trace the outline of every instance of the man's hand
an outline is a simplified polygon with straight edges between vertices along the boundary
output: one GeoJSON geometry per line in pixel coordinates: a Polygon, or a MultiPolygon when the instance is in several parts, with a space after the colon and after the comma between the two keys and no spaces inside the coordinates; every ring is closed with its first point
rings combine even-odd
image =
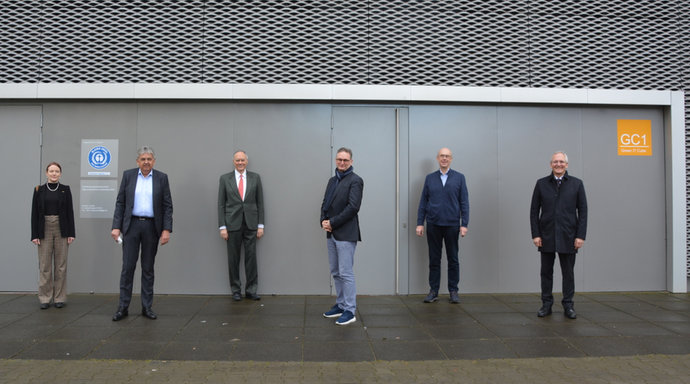
{"type": "Polygon", "coordinates": [[[542,247],[542,238],[540,237],[535,237],[534,239],[533,237],[533,242],[536,247],[542,247]]]}
{"type": "Polygon", "coordinates": [[[328,232],[332,232],[332,228],[330,222],[330,220],[323,220],[321,224],[322,228],[326,231],[328,232]]]}
{"type": "Polygon", "coordinates": [[[257,239],[260,239],[264,234],[264,228],[258,228],[257,231],[257,239]]]}
{"type": "Polygon", "coordinates": [[[574,242],[575,251],[576,250],[577,250],[583,246],[584,242],[584,240],[579,238],[576,238],[574,242]]]}
{"type": "Polygon", "coordinates": [[[160,245],[164,245],[168,243],[170,239],[170,232],[167,230],[163,230],[161,234],[160,241],[160,245]]]}
{"type": "Polygon", "coordinates": [[[228,239],[229,238],[227,229],[224,228],[220,230],[220,236],[222,239],[227,241],[228,239]]]}
{"type": "Polygon", "coordinates": [[[111,232],[111,237],[117,242],[119,237],[120,237],[121,232],[120,229],[113,229],[111,232]]]}
{"type": "Polygon", "coordinates": [[[465,234],[466,236],[468,230],[467,227],[462,227],[461,225],[460,230],[460,235],[461,237],[465,237],[465,234]]]}
{"type": "Polygon", "coordinates": [[[422,236],[424,235],[424,226],[422,225],[418,225],[416,228],[416,235],[421,237],[422,236]]]}

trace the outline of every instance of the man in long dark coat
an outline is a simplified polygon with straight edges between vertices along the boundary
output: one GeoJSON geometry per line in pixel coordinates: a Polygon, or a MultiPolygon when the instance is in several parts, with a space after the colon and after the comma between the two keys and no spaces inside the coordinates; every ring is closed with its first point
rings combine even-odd
{"type": "Polygon", "coordinates": [[[533,242],[538,248],[541,253],[541,293],[542,305],[536,316],[543,317],[551,314],[554,299],[552,294],[553,280],[553,268],[556,252],[558,254],[562,272],[563,284],[563,296],[562,303],[566,317],[573,319],[577,318],[573,303],[574,289],[574,268],[577,250],[582,247],[586,236],[587,220],[587,203],[584,187],[581,180],[567,174],[568,160],[567,155],[563,152],[557,152],[552,155],[550,165],[553,173],[538,180],[535,186],[531,202],[530,219],[533,242]]]}

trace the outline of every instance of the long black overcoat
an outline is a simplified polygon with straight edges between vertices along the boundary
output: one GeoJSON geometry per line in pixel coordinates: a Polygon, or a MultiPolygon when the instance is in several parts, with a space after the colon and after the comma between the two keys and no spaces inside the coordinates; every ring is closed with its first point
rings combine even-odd
{"type": "Polygon", "coordinates": [[[587,202],[583,182],[579,179],[570,175],[566,172],[562,179],[560,187],[552,174],[538,180],[535,186],[531,203],[530,218],[532,238],[542,237],[542,245],[539,249],[540,252],[576,253],[577,251],[574,247],[574,241],[577,237],[585,241],[587,226],[587,202]]]}

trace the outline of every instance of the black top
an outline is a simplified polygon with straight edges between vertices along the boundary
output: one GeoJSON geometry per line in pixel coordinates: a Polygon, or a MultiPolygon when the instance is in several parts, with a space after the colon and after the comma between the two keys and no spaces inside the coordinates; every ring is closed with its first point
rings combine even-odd
{"type": "Polygon", "coordinates": [[[59,184],[57,191],[53,192],[48,190],[45,183],[34,188],[31,217],[31,240],[38,238],[42,240],[45,236],[45,216],[49,214],[46,206],[50,198],[47,196],[57,196],[57,214],[60,218],[59,223],[62,237],[75,237],[75,227],[72,197],[69,186],[63,184],[59,184]]]}
{"type": "Polygon", "coordinates": [[[48,188],[44,196],[45,211],[45,215],[59,215],[60,197],[57,189],[58,183],[48,183],[48,188]]]}

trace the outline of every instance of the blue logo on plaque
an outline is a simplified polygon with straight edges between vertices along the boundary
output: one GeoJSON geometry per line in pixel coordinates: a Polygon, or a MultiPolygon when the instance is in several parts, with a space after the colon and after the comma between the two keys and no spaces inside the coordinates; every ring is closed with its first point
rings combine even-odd
{"type": "Polygon", "coordinates": [[[110,151],[106,148],[102,146],[98,146],[91,149],[88,155],[88,159],[89,163],[93,168],[98,169],[102,169],[106,167],[110,164],[111,160],[111,155],[110,151]]]}

